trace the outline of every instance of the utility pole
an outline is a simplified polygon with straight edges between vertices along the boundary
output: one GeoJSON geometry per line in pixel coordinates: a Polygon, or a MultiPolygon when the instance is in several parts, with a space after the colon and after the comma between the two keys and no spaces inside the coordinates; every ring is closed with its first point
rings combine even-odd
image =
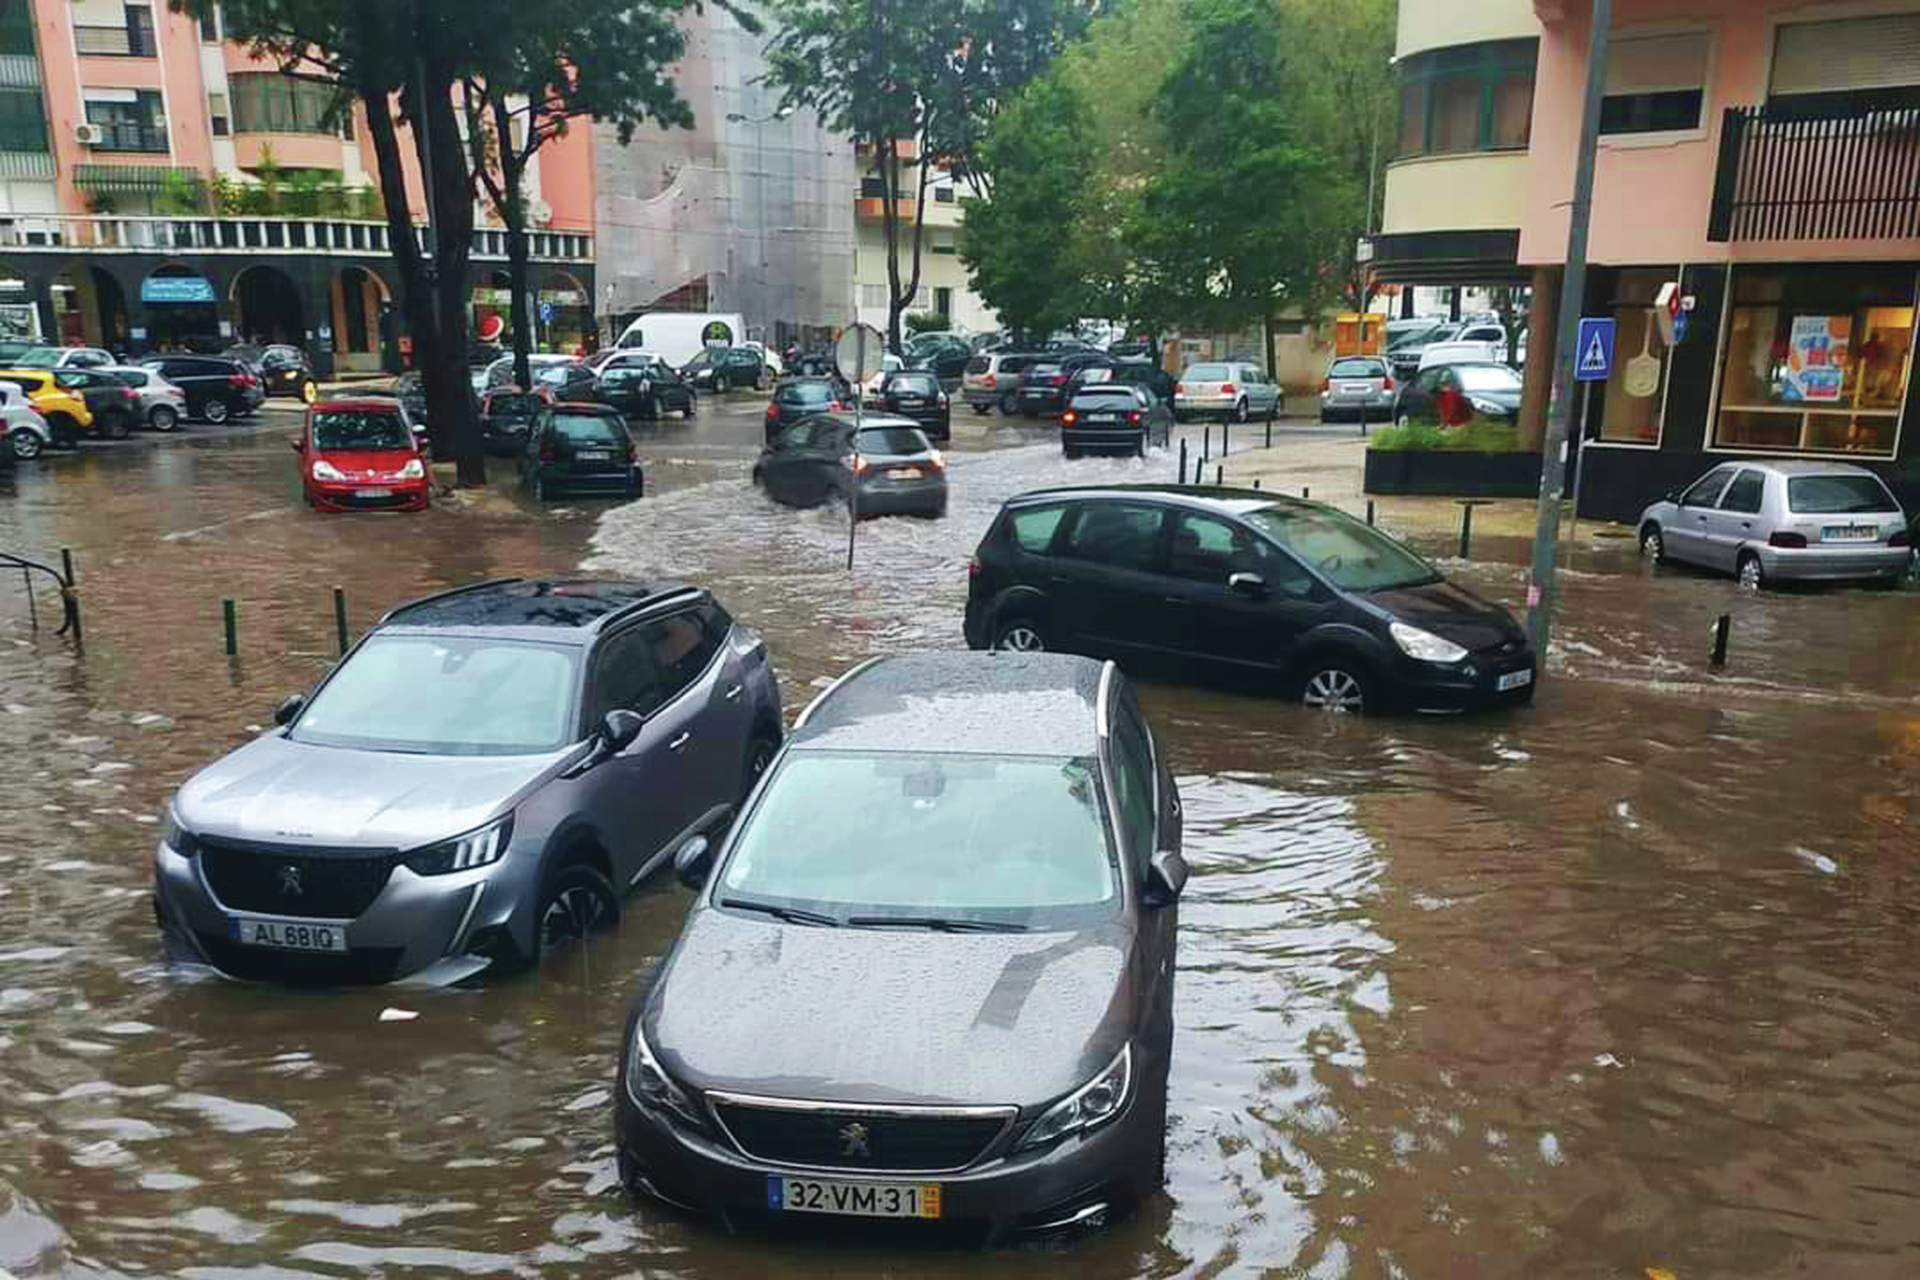
{"type": "Polygon", "coordinates": [[[1542,458],[1542,471],[1530,582],[1527,595],[1529,635],[1543,666],[1550,635],[1551,614],[1557,595],[1557,550],[1576,366],[1578,332],[1583,309],[1597,144],[1606,70],[1613,0],[1593,0],[1586,91],[1570,218],[1569,240],[1558,321],[1557,359],[1542,458]]]}

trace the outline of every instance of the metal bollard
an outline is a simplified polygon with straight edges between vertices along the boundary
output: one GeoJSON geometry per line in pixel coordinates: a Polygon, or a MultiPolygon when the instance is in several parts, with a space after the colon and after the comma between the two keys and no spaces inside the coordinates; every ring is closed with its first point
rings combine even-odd
{"type": "Polygon", "coordinates": [[[1272,445],[1273,416],[1271,406],[1265,425],[1265,438],[1264,447],[1270,449],[1272,445]]]}
{"type": "Polygon", "coordinates": [[[1463,505],[1463,518],[1460,532],[1458,554],[1460,559],[1469,559],[1472,521],[1472,505],[1463,505]]]}
{"type": "Polygon", "coordinates": [[[349,644],[345,597],[343,588],[337,585],[333,589],[333,601],[339,651],[344,656],[348,650],[349,644]]]}
{"type": "Polygon", "coordinates": [[[1203,426],[1203,439],[1202,458],[1211,457],[1211,430],[1210,426],[1203,426]]]}
{"type": "Polygon", "coordinates": [[[70,630],[76,644],[81,643],[83,638],[81,618],[76,590],[75,574],[71,549],[62,548],[61,553],[64,581],[62,596],[64,621],[62,630],[70,630]]]}
{"type": "Polygon", "coordinates": [[[1310,500],[1310,487],[1306,486],[1303,486],[1302,491],[1302,496],[1303,500],[1310,500]]]}
{"type": "Polygon", "coordinates": [[[1370,526],[1375,525],[1375,500],[1369,499],[1366,504],[1366,523],[1370,526]]]}
{"type": "Polygon", "coordinates": [[[1723,613],[1717,619],[1712,629],[1712,638],[1711,665],[1717,669],[1726,665],[1731,623],[1731,616],[1723,613]]]}
{"type": "Polygon", "coordinates": [[[1184,436],[1180,439],[1178,473],[1178,483],[1185,484],[1189,474],[1188,459],[1188,443],[1184,436]]]}
{"type": "Polygon", "coordinates": [[[1222,442],[1222,457],[1230,455],[1230,421],[1223,421],[1222,442]]]}
{"type": "Polygon", "coordinates": [[[1261,488],[1261,480],[1257,476],[1252,483],[1252,487],[1255,491],[1259,491],[1261,488]]]}
{"type": "Polygon", "coordinates": [[[1216,466],[1215,482],[1216,486],[1224,486],[1224,466],[1216,466]]]}
{"type": "Polygon", "coordinates": [[[237,652],[237,615],[236,602],[230,598],[222,600],[225,641],[225,651],[228,656],[235,656],[237,652]]]}

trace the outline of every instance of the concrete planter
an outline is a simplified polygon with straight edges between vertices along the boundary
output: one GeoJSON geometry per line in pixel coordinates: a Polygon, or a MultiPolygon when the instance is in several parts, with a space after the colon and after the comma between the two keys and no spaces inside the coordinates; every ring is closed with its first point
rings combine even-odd
{"type": "Polygon", "coordinates": [[[1538,496],[1543,457],[1538,453],[1507,453],[1493,454],[1445,451],[1378,451],[1369,449],[1365,455],[1364,492],[1377,495],[1430,496],[1473,498],[1518,498],[1538,496]]]}

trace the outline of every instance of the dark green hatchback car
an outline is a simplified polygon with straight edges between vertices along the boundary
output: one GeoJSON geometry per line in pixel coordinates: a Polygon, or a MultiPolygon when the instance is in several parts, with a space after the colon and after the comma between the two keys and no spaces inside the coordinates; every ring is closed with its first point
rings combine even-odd
{"type": "Polygon", "coordinates": [[[612,407],[596,404],[562,403],[543,408],[534,419],[521,460],[522,480],[537,502],[567,492],[597,492],[637,498],[643,493],[643,474],[622,414],[612,407]]]}

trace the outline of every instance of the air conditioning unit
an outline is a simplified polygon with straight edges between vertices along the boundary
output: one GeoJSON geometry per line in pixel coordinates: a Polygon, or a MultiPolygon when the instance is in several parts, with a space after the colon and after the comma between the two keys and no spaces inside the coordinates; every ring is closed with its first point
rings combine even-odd
{"type": "Polygon", "coordinates": [[[528,212],[531,222],[537,227],[545,227],[550,225],[553,217],[553,210],[550,204],[542,199],[535,199],[530,202],[528,212]]]}
{"type": "Polygon", "coordinates": [[[76,125],[74,131],[75,141],[81,145],[88,146],[98,146],[105,138],[105,131],[102,126],[88,122],[83,122],[76,125]]]}

